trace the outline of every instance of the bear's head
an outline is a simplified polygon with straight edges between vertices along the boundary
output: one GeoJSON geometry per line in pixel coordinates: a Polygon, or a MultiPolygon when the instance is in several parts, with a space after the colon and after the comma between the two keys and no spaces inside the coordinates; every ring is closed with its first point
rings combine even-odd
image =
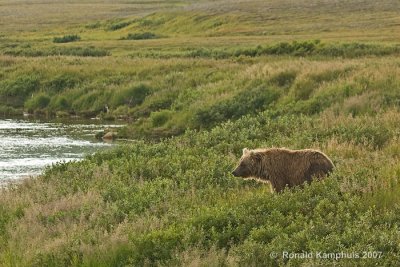
{"type": "Polygon", "coordinates": [[[259,161],[259,157],[256,152],[253,151],[246,148],[243,149],[243,154],[240,160],[238,165],[232,173],[235,177],[250,178],[248,177],[256,176],[256,172],[259,166],[258,167],[259,161]]]}

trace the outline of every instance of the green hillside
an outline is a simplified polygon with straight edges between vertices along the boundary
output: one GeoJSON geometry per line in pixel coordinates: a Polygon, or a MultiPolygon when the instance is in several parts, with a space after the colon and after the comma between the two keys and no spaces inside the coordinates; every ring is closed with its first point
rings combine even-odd
{"type": "Polygon", "coordinates": [[[11,1],[0,2],[0,79],[0,115],[7,117],[29,112],[37,116],[66,117],[74,115],[126,121],[127,125],[118,136],[135,140],[76,163],[59,164],[47,169],[44,175],[0,191],[0,266],[348,266],[394,266],[399,262],[400,192],[400,49],[399,38],[400,22],[398,1],[353,0],[349,1],[256,1],[252,0],[190,1],[11,1]],[[244,148],[277,147],[320,149],[331,158],[337,168],[326,180],[278,194],[271,193],[268,185],[236,178],[230,175],[244,148]],[[312,257],[283,257],[287,253],[313,253],[312,257]],[[106,105],[111,112],[103,112],[106,105]]]}

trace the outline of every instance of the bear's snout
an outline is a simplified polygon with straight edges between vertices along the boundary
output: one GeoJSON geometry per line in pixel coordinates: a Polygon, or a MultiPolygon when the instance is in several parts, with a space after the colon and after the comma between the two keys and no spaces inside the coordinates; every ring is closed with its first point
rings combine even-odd
{"type": "Polygon", "coordinates": [[[232,175],[236,177],[238,177],[237,170],[235,170],[231,172],[232,175]]]}

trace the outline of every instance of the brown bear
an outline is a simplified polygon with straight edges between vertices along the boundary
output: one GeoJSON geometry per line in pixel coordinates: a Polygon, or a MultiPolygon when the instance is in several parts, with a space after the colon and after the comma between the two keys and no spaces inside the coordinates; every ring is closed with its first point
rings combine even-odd
{"type": "Polygon", "coordinates": [[[314,178],[321,178],[329,174],[333,170],[334,166],[331,160],[323,153],[319,151],[310,149],[298,150],[292,150],[284,148],[257,149],[251,150],[245,148],[239,164],[232,173],[236,177],[249,178],[253,178],[263,182],[270,182],[272,189],[277,192],[281,192],[285,187],[289,188],[303,184],[305,182],[310,182],[314,178]]]}

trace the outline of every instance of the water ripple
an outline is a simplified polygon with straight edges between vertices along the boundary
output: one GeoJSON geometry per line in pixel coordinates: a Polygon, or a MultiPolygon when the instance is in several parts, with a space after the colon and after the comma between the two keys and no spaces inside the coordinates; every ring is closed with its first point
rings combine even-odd
{"type": "Polygon", "coordinates": [[[0,119],[0,183],[6,181],[23,177],[37,175],[41,173],[46,166],[62,161],[66,162],[81,159],[86,155],[94,153],[100,149],[105,149],[111,145],[101,142],[97,142],[94,138],[95,133],[107,127],[117,127],[120,125],[104,125],[92,123],[67,124],[47,122],[36,122],[32,121],[8,119],[4,120],[0,119]]]}

